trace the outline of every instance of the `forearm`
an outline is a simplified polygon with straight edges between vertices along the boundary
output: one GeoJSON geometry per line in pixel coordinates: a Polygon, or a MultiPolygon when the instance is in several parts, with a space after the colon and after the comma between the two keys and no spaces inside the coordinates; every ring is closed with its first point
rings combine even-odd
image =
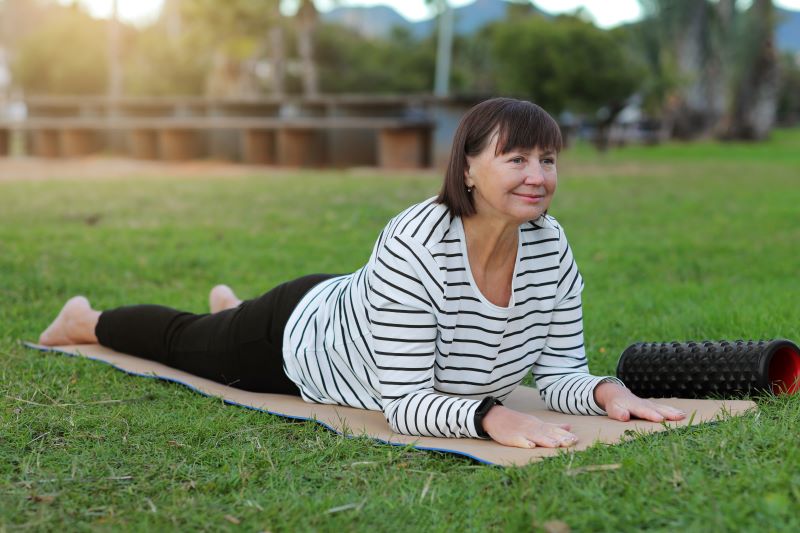
{"type": "Polygon", "coordinates": [[[411,393],[390,402],[384,406],[384,413],[389,424],[395,432],[407,435],[458,438],[466,437],[479,438],[479,433],[475,425],[475,413],[481,401],[439,394],[426,390],[411,393]]]}
{"type": "MultiPolygon", "coordinates": [[[[572,415],[606,415],[604,408],[597,403],[596,388],[605,381],[619,381],[610,376],[596,376],[589,373],[587,365],[579,369],[547,369],[559,371],[556,375],[537,376],[537,386],[540,396],[550,410],[572,415]],[[572,370],[567,373],[563,370],[572,370]]],[[[534,372],[538,371],[535,366],[534,372]]]]}

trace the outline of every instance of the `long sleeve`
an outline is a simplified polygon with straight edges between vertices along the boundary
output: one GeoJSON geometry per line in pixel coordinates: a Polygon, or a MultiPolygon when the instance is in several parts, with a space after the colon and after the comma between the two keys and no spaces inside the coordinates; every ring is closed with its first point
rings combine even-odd
{"type": "Polygon", "coordinates": [[[603,414],[592,395],[597,384],[610,378],[590,375],[584,352],[580,295],[583,283],[562,230],[555,219],[549,216],[520,226],[518,254],[513,283],[513,306],[497,307],[484,297],[471,275],[462,220],[449,215],[447,208],[433,198],[408,208],[393,218],[379,235],[367,264],[355,273],[318,284],[305,295],[289,319],[284,337],[285,370],[307,401],[381,410],[393,431],[407,435],[480,438],[474,416],[487,396],[504,400],[532,370],[541,395],[550,409],[568,413],[603,414]]]}
{"type": "Polygon", "coordinates": [[[572,252],[562,229],[559,241],[559,272],[554,310],[552,315],[547,339],[541,355],[534,365],[532,369],[541,398],[551,410],[569,414],[596,415],[607,414],[594,400],[594,390],[601,382],[612,381],[624,386],[620,380],[611,376],[594,376],[590,374],[585,353],[583,330],[581,293],[583,288],[583,281],[573,257],[572,252]]]}
{"type": "Polygon", "coordinates": [[[368,308],[382,407],[387,420],[393,430],[401,434],[446,437],[479,437],[473,420],[480,400],[459,398],[438,393],[434,390],[434,368],[436,355],[437,327],[436,314],[442,304],[444,294],[438,268],[427,250],[412,240],[396,236],[384,241],[375,252],[375,265],[369,280],[367,294],[369,303],[368,308]]]}

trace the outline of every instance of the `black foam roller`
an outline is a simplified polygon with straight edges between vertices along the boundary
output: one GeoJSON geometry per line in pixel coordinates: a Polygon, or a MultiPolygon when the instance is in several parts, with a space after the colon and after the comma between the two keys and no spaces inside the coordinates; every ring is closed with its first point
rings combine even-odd
{"type": "Polygon", "coordinates": [[[710,397],[735,398],[748,394],[755,395],[787,393],[792,394],[800,391],[800,349],[791,341],[779,339],[764,341],[719,341],[647,343],[642,342],[631,345],[622,353],[617,366],[617,375],[634,394],[641,397],[666,397],[697,398],[710,397]]]}

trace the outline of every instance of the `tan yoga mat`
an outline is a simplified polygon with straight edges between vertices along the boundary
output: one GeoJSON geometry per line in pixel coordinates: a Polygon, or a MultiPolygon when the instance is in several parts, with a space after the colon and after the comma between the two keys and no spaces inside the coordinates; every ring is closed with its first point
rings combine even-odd
{"type": "Polygon", "coordinates": [[[682,426],[711,422],[744,413],[757,407],[753,402],[740,400],[716,400],[660,399],[659,402],[683,409],[689,415],[682,421],[663,424],[638,420],[619,422],[604,416],[589,416],[567,415],[548,410],[535,389],[520,385],[504,403],[507,407],[534,415],[548,422],[571,424],[571,431],[580,439],[574,447],[554,449],[542,448],[524,449],[507,447],[488,440],[408,436],[393,432],[381,412],[331,405],[308,403],[297,397],[274,394],[248,392],[224,385],[151,361],[120,353],[98,345],[80,345],[49,347],[25,342],[29,348],[85,357],[107,363],[130,374],[157,378],[182,384],[202,394],[222,398],[226,403],[243,406],[290,418],[315,421],[338,433],[350,436],[366,436],[393,445],[410,445],[418,449],[439,451],[467,456],[484,463],[507,466],[528,464],[560,453],[584,450],[596,443],[617,444],[643,433],[659,432],[682,426]]]}

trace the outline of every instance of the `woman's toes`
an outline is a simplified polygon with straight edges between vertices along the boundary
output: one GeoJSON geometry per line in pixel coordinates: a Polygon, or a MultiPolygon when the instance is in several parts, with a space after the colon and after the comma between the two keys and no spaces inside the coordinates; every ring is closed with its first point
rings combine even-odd
{"type": "Polygon", "coordinates": [[[211,289],[209,296],[209,307],[212,314],[220,311],[238,306],[241,302],[237,297],[231,288],[226,285],[217,285],[211,289]]]}

